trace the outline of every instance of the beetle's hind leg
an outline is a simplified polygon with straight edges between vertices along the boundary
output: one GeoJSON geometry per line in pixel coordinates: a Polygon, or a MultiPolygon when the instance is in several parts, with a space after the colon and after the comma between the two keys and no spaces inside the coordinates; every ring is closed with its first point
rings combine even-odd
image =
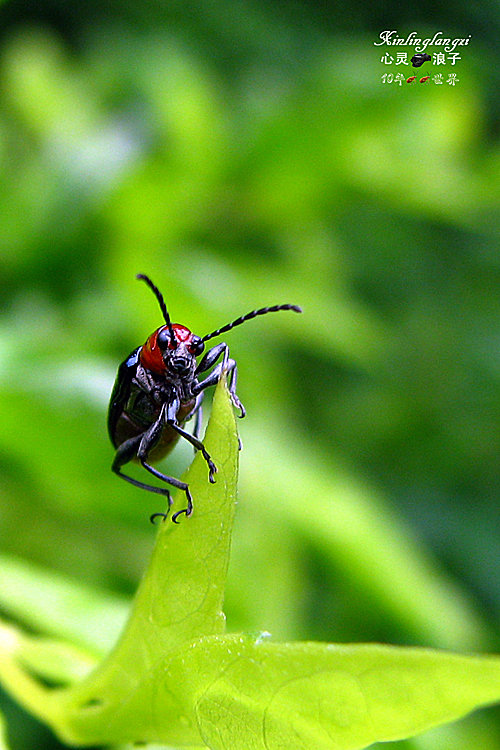
{"type": "MultiPolygon", "coordinates": [[[[167,476],[150,465],[147,461],[149,452],[155,445],[161,435],[163,420],[163,409],[159,418],[147,431],[137,436],[128,439],[118,448],[111,469],[119,476],[135,486],[167,497],[169,509],[172,504],[172,499],[169,489],[154,486],[142,482],[122,473],[120,467],[137,457],[145,469],[155,476],[168,484],[185,492],[187,499],[187,507],[172,516],[172,520],[177,523],[177,518],[181,512],[187,516],[191,515],[193,507],[192,498],[187,484],[173,477],[167,476]]],[[[168,513],[155,513],[149,518],[153,523],[156,517],[161,516],[164,520],[168,517],[168,513]]]]}
{"type": "MultiPolygon", "coordinates": [[[[187,483],[170,476],[164,474],[149,464],[145,457],[139,459],[142,466],[156,477],[177,488],[185,492],[187,499],[187,507],[175,513],[172,517],[172,521],[178,524],[177,517],[184,512],[186,516],[190,516],[193,509],[192,497],[187,483]]],[[[155,513],[149,518],[154,524],[154,519],[158,516],[163,516],[165,521],[168,514],[160,513],[155,513]]],[[[171,500],[168,505],[171,506],[171,500]]],[[[164,492],[168,492],[168,490],[164,490],[164,492]]]]}
{"type": "MultiPolygon", "coordinates": [[[[173,503],[170,491],[166,488],[162,488],[147,484],[125,474],[121,472],[121,467],[128,463],[136,456],[142,437],[141,435],[128,439],[117,449],[112,466],[112,471],[126,481],[139,488],[165,496],[167,500],[169,508],[173,503]]],[[[156,516],[160,515],[166,518],[169,512],[165,513],[156,513],[151,516],[151,521],[156,516]]]]}

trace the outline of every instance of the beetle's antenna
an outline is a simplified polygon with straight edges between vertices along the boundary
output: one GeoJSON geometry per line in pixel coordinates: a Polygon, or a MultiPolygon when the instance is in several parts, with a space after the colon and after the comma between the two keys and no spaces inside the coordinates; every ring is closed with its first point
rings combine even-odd
{"type": "Polygon", "coordinates": [[[242,316],[230,323],[206,335],[202,339],[202,341],[206,341],[219,335],[257,316],[272,312],[283,310],[291,310],[301,314],[302,310],[298,305],[285,304],[283,305],[277,305],[258,309],[250,312],[242,316]]]}
{"type": "Polygon", "coordinates": [[[143,274],[137,274],[136,277],[138,280],[142,280],[146,282],[155,295],[157,299],[169,331],[172,343],[176,345],[176,338],[173,329],[171,321],[164,299],[161,293],[148,276],[143,274]]]}

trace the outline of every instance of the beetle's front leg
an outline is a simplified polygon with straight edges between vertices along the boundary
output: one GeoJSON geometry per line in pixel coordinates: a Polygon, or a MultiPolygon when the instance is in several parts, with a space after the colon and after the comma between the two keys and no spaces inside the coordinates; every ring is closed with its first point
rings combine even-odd
{"type": "Polygon", "coordinates": [[[204,372],[211,368],[223,353],[224,355],[223,363],[228,361],[229,351],[227,344],[221,343],[208,350],[200,361],[195,371],[196,376],[199,372],[204,372]]]}
{"type": "Polygon", "coordinates": [[[204,396],[204,392],[202,391],[197,395],[195,404],[191,412],[186,416],[186,421],[191,420],[194,416],[194,424],[192,433],[195,437],[199,439],[201,430],[202,422],[202,414],[203,416],[202,404],[204,396]]]}
{"type": "Polygon", "coordinates": [[[193,395],[195,395],[209,387],[216,385],[224,371],[229,372],[229,391],[231,399],[236,408],[240,410],[240,418],[244,417],[246,412],[236,393],[237,377],[237,366],[235,360],[229,358],[229,347],[224,343],[215,346],[207,352],[200,362],[196,370],[196,374],[204,372],[214,365],[223,353],[223,359],[204,380],[195,384],[192,389],[193,395]]]}

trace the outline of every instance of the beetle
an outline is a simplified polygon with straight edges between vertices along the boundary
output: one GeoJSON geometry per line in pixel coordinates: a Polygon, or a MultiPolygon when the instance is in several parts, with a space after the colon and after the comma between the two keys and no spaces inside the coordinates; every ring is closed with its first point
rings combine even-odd
{"type": "Polygon", "coordinates": [[[296,305],[286,304],[256,309],[202,337],[196,335],[183,325],[172,323],[162,294],[147,275],[138,274],[136,278],[145,282],[155,295],[166,323],[153,332],[143,345],[135,348],[119,367],[110,400],[108,415],[108,433],[116,450],[111,471],[136,487],[166,496],[168,503],[167,513],[155,513],[149,518],[153,523],[158,516],[166,520],[172,501],[169,489],[148,484],[123,473],[121,468],[132,461],[138,461],[148,472],[168,485],[184,491],[187,499],[187,507],[175,513],[171,519],[177,523],[180,513],[190,517],[193,510],[193,503],[188,484],[156,469],[151,464],[167,455],[181,436],[201,452],[208,466],[210,483],[214,483],[217,468],[199,437],[202,414],[202,403],[206,389],[217,384],[222,374],[227,372],[229,379],[229,393],[234,406],[240,410],[240,417],[245,417],[245,410],[236,393],[237,369],[235,360],[230,358],[227,343],[220,343],[209,349],[197,364],[197,357],[204,352],[205,342],[257,316],[282,310],[303,311],[296,305]],[[192,434],[184,429],[185,423],[194,417],[194,426],[192,434]],[[204,379],[199,380],[199,375],[211,369],[204,379]]]}
{"type": "Polygon", "coordinates": [[[411,58],[411,62],[413,67],[419,67],[423,65],[426,61],[431,61],[431,56],[426,53],[417,53],[411,58]]]}

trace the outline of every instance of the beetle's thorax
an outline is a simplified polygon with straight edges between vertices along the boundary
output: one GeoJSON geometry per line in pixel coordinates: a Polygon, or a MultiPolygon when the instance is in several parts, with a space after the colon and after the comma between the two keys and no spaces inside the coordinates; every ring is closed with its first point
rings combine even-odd
{"type": "Polygon", "coordinates": [[[154,373],[139,362],[137,368],[135,376],[135,380],[139,387],[151,395],[154,401],[160,404],[171,400],[174,395],[182,402],[190,401],[193,397],[191,388],[197,381],[194,375],[194,366],[185,374],[181,376],[167,368],[163,374],[154,373]]]}

